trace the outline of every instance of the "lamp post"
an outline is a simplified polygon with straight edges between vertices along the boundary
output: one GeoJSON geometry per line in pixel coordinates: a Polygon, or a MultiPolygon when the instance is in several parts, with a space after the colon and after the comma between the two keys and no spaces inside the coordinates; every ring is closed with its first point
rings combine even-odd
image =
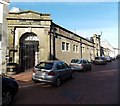
{"type": "Polygon", "coordinates": [[[82,40],[80,38],[80,47],[81,59],[82,57],[82,40]]]}
{"type": "Polygon", "coordinates": [[[102,56],[101,49],[101,42],[102,30],[100,35],[98,35],[99,43],[99,44],[100,56],[102,56]]]}

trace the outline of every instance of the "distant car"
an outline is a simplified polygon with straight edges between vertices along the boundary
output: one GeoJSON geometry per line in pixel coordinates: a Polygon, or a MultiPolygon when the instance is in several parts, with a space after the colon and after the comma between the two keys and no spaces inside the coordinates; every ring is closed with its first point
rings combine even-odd
{"type": "Polygon", "coordinates": [[[11,62],[9,63],[7,63],[7,74],[15,74],[20,72],[20,68],[19,64],[11,62]]]}
{"type": "Polygon", "coordinates": [[[79,59],[72,59],[70,65],[73,69],[74,67],[74,70],[79,71],[84,71],[84,72],[89,70],[90,72],[92,70],[92,66],[91,61],[90,63],[87,59],[83,59],[81,58],[79,59]]]}
{"type": "Polygon", "coordinates": [[[102,56],[98,57],[95,57],[95,60],[92,62],[96,65],[99,65],[97,64],[102,65],[108,64],[107,63],[106,58],[104,57],[100,57],[102,56]]]}
{"type": "Polygon", "coordinates": [[[46,62],[41,62],[33,68],[33,71],[32,80],[36,82],[37,81],[48,83],[58,86],[60,86],[62,81],[68,78],[74,78],[75,76],[75,71],[64,62],[62,61],[48,61],[46,62]]]}
{"type": "Polygon", "coordinates": [[[120,55],[119,53],[116,57],[116,59],[120,59],[120,55]]]}
{"type": "Polygon", "coordinates": [[[19,88],[19,84],[18,83],[15,79],[4,75],[0,75],[0,76],[2,79],[2,106],[6,106],[11,104],[15,96],[18,92],[19,88]]]}
{"type": "Polygon", "coordinates": [[[112,60],[115,60],[115,57],[111,57],[112,60]]]}
{"type": "Polygon", "coordinates": [[[103,56],[105,57],[107,62],[111,62],[112,60],[110,56],[103,56]]]}

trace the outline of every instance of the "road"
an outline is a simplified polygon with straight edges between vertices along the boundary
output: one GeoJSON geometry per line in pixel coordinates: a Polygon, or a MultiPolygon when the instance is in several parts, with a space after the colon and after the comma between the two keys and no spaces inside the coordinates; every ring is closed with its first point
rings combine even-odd
{"type": "Polygon", "coordinates": [[[13,105],[14,106],[18,104],[117,104],[118,102],[118,61],[116,60],[111,62],[110,62],[106,65],[93,65],[93,67],[92,71],[82,72],[76,72],[76,76],[74,79],[66,80],[60,87],[56,87],[42,83],[32,83],[29,85],[21,87],[18,93],[15,98],[15,101],[13,105]]]}

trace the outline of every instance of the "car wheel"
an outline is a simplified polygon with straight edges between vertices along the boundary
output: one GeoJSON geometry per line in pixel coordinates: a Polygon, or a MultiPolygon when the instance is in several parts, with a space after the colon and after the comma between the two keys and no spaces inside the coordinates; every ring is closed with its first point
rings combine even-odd
{"type": "Polygon", "coordinates": [[[2,94],[2,106],[6,106],[10,104],[12,101],[13,97],[11,92],[9,91],[4,91],[2,94]]]}
{"type": "Polygon", "coordinates": [[[56,84],[55,84],[58,88],[61,84],[61,79],[58,77],[56,80],[56,84]]]}
{"type": "Polygon", "coordinates": [[[92,71],[92,65],[89,70],[92,71]]]}
{"type": "Polygon", "coordinates": [[[36,80],[35,81],[32,77],[32,81],[34,81],[36,83],[40,82],[36,80]]]}
{"type": "Polygon", "coordinates": [[[84,67],[83,72],[86,72],[86,68],[85,69],[84,67]]]}

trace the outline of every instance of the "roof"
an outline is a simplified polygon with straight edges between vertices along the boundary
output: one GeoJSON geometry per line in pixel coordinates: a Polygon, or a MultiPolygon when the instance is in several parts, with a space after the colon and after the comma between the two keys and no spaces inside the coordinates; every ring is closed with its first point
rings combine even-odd
{"type": "Polygon", "coordinates": [[[52,24],[68,32],[74,35],[75,36],[76,36],[85,40],[91,43],[93,43],[93,42],[89,40],[84,38],[77,34],[65,28],[64,28],[57,24],[53,22],[52,23],[52,24]]]}
{"type": "Polygon", "coordinates": [[[56,62],[54,63],[59,62],[64,62],[60,60],[48,60],[46,61],[40,61],[42,62],[46,62],[50,63],[51,62],[56,62]]]}

